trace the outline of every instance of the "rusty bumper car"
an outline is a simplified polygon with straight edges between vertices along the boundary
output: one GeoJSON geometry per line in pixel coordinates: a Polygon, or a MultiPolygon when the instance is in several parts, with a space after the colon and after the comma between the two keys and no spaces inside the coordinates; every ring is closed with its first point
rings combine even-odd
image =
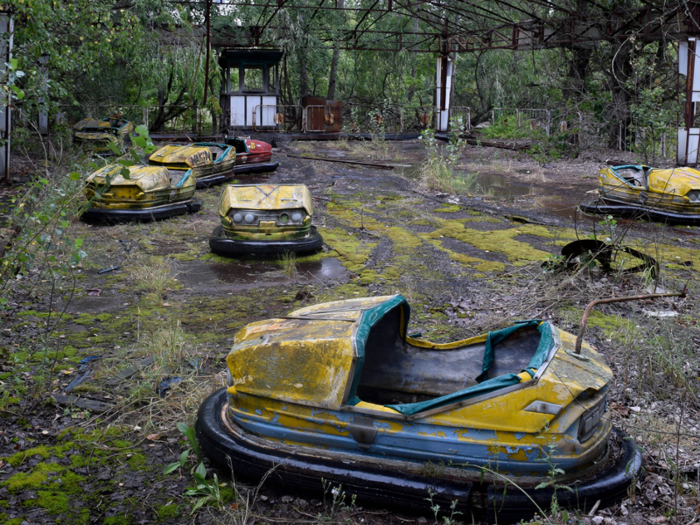
{"type": "Polygon", "coordinates": [[[129,179],[122,175],[123,166],[119,164],[110,164],[95,172],[87,178],[85,192],[91,206],[82,214],[81,219],[91,221],[107,220],[114,221],[150,221],[198,211],[201,207],[201,201],[194,198],[195,180],[190,171],[174,170],[170,171],[164,167],[152,166],[133,166],[129,168],[129,179]]]}
{"type": "Polygon", "coordinates": [[[580,208],[584,213],[606,214],[675,224],[700,225],[700,171],[687,167],[668,169],[658,169],[643,165],[618,165],[599,170],[599,200],[580,204],[580,208]]]}
{"type": "Polygon", "coordinates": [[[89,149],[96,153],[104,155],[111,155],[115,153],[110,146],[110,144],[114,145],[120,153],[125,153],[125,146],[129,136],[134,130],[133,124],[118,116],[114,116],[107,119],[98,120],[93,118],[87,118],[80,121],[73,126],[73,140],[75,145],[89,149]]]}
{"type": "Polygon", "coordinates": [[[530,518],[540,509],[549,509],[555,489],[560,506],[587,512],[600,500],[601,509],[622,500],[641,471],[641,452],[623,432],[613,427],[605,404],[612,373],[601,356],[585,341],[580,354],[573,354],[575,337],[546,322],[532,320],[455,343],[436,344],[407,335],[409,304],[399,295],[339,301],[303,308],[281,318],[249,324],[237,333],[228,360],[228,386],[209,396],[198,409],[197,432],[202,449],[213,461],[259,478],[276,466],[269,479],[302,488],[320,490],[323,481],[342,484],[344,490],[365,499],[427,509],[429,493],[445,509],[456,499],[458,510],[492,522],[506,523],[530,518]]]}
{"type": "Polygon", "coordinates": [[[271,162],[271,145],[263,142],[246,139],[229,139],[227,144],[213,143],[196,143],[189,145],[168,145],[161,148],[152,154],[149,158],[150,165],[164,166],[171,170],[191,170],[196,180],[197,189],[205,188],[232,180],[237,175],[249,173],[274,171],[278,166],[278,162],[271,162]]]}
{"type": "Polygon", "coordinates": [[[212,252],[222,256],[275,255],[286,253],[307,253],[319,250],[323,244],[323,238],[312,225],[313,207],[310,193],[306,185],[228,185],[221,193],[219,204],[219,213],[222,224],[215,229],[209,242],[212,252]]]}

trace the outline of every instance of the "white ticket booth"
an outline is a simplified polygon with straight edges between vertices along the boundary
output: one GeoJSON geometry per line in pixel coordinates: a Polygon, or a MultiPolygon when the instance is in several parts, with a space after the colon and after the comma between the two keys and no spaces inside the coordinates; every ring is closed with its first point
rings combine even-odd
{"type": "Polygon", "coordinates": [[[221,105],[223,113],[222,131],[249,129],[275,128],[274,117],[277,112],[280,79],[278,66],[284,51],[274,50],[255,50],[225,49],[219,59],[223,77],[221,99],[221,105]]]}

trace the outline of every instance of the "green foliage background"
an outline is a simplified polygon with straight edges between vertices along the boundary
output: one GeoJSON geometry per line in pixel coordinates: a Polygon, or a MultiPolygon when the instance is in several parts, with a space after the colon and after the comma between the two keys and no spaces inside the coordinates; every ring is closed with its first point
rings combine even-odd
{"type": "MultiPolygon", "coordinates": [[[[216,114],[221,75],[217,63],[218,48],[211,49],[209,98],[204,102],[204,3],[173,0],[134,0],[128,3],[114,0],[8,0],[16,22],[14,55],[25,75],[19,83],[26,96],[20,105],[31,113],[38,106],[48,106],[51,114],[62,112],[74,121],[88,114],[100,118],[112,108],[178,105],[184,107],[209,106],[216,114]]],[[[592,114],[600,125],[601,137],[610,136],[618,124],[668,131],[680,107],[675,76],[678,44],[671,39],[645,43],[632,34],[624,41],[587,43],[582,47],[517,52],[496,50],[455,55],[453,106],[470,106],[475,123],[488,119],[492,108],[507,107],[556,109],[561,120],[580,111],[592,114]]],[[[402,34],[404,46],[416,39],[415,32],[435,32],[435,27],[424,20],[381,11],[366,14],[358,9],[373,6],[368,0],[347,1],[356,11],[279,8],[262,36],[286,52],[282,68],[281,96],[286,104],[298,104],[302,94],[327,96],[333,53],[348,30],[368,30],[361,44],[368,48],[391,47],[396,42],[381,35],[373,37],[371,31],[393,31],[402,34]]],[[[335,98],[347,103],[397,105],[409,108],[434,104],[435,54],[429,53],[338,50],[335,98]]],[[[211,32],[242,44],[248,41],[248,27],[262,24],[273,12],[260,5],[211,5],[211,32]]],[[[584,4],[589,13],[602,16],[620,6],[616,3],[584,4]]],[[[503,4],[488,1],[484,5],[506,18],[517,19],[517,13],[503,4]]],[[[466,30],[480,29],[484,21],[454,18],[466,30]]],[[[444,16],[456,0],[446,0],[443,11],[426,9],[426,15],[444,16]]],[[[295,6],[319,6],[318,0],[293,0],[295,6]]],[[[183,115],[184,110],[163,117],[167,120],[183,115]]],[[[558,0],[554,3],[570,10],[569,2],[558,0]]],[[[139,110],[128,114],[139,124],[139,110]]],[[[543,11],[542,17],[559,15],[543,11]]]]}

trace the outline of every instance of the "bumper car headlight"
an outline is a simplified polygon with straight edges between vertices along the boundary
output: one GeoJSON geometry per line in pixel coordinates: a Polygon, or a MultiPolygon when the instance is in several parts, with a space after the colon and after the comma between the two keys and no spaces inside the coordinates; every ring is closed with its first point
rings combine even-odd
{"type": "Polygon", "coordinates": [[[601,420],[603,415],[606,411],[607,395],[593,407],[585,412],[580,418],[578,436],[579,443],[583,444],[593,436],[601,420]]]}
{"type": "Polygon", "coordinates": [[[691,203],[700,203],[700,190],[690,190],[686,195],[691,203]]]}
{"type": "Polygon", "coordinates": [[[233,222],[238,223],[240,223],[243,219],[243,215],[240,213],[234,213],[232,217],[233,222]]]}
{"type": "Polygon", "coordinates": [[[277,218],[277,224],[280,225],[291,225],[289,224],[301,225],[303,222],[306,215],[305,211],[297,209],[297,210],[291,209],[293,210],[284,211],[279,214],[277,218]]]}

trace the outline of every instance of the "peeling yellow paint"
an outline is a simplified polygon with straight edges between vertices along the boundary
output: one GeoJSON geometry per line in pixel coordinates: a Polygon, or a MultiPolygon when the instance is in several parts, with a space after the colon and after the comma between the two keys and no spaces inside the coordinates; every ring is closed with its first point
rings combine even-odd
{"type": "MultiPolygon", "coordinates": [[[[700,194],[697,201],[691,201],[688,193],[695,190],[700,192],[700,171],[694,168],[686,167],[667,169],[656,169],[642,166],[646,171],[646,175],[638,170],[633,170],[628,178],[632,182],[627,182],[622,178],[617,176],[611,168],[601,169],[599,173],[599,185],[602,196],[607,199],[626,202],[679,212],[700,214],[700,194]]],[[[620,175],[625,176],[624,170],[619,170],[620,175]]]]}

